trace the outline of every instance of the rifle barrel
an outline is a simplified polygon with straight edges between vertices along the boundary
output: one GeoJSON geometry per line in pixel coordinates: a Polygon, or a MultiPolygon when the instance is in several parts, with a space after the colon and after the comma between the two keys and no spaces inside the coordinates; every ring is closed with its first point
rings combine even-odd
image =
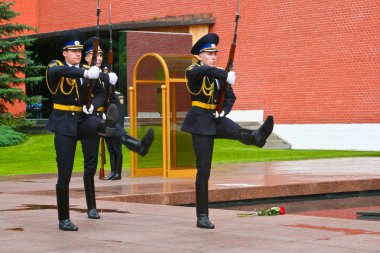
{"type": "MultiPolygon", "coordinates": [[[[99,24],[100,12],[100,0],[98,0],[97,11],[96,16],[97,14],[97,26],[96,35],[93,44],[93,54],[91,60],[90,66],[95,66],[97,63],[97,59],[99,44],[99,32],[100,28],[99,24]]],[[[92,92],[94,84],[94,80],[90,78],[89,83],[87,88],[86,107],[89,110],[91,106],[92,102],[92,92]]]]}
{"type": "MultiPolygon", "coordinates": [[[[236,10],[235,23],[234,36],[233,41],[230,48],[229,56],[226,68],[224,69],[228,72],[233,70],[233,66],[235,53],[237,37],[237,32],[239,17],[239,12],[240,0],[238,0],[237,8],[236,10]]],[[[221,113],[223,109],[223,104],[225,99],[225,95],[227,90],[228,85],[227,82],[223,82],[222,87],[222,88],[218,101],[216,108],[217,113],[221,113]]]]}

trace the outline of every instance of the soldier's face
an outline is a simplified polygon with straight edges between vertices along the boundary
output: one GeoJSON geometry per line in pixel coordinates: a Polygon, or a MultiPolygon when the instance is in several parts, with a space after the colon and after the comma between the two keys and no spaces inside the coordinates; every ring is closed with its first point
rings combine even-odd
{"type": "Polygon", "coordinates": [[[66,62],[71,65],[77,65],[81,62],[82,54],[82,49],[68,49],[63,51],[63,55],[65,59],[66,62]]]}
{"type": "MultiPolygon", "coordinates": [[[[103,59],[103,54],[97,54],[97,61],[96,65],[97,67],[101,67],[103,59]]],[[[89,66],[90,64],[91,66],[91,62],[93,54],[93,53],[88,53],[85,57],[85,59],[89,66]]]]}
{"type": "Polygon", "coordinates": [[[216,66],[217,54],[217,52],[202,52],[202,53],[198,55],[200,61],[203,65],[210,66],[216,66]]]}

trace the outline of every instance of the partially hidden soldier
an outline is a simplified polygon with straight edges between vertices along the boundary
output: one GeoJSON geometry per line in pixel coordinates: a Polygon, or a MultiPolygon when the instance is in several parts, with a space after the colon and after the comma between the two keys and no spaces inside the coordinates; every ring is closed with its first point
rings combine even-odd
{"type": "Polygon", "coordinates": [[[182,126],[181,130],[192,134],[192,139],[193,147],[196,157],[196,165],[197,171],[195,184],[196,198],[196,203],[197,227],[209,229],[213,229],[216,226],[209,220],[208,199],[208,182],[210,177],[212,157],[215,138],[220,138],[238,140],[245,144],[256,146],[260,148],[264,146],[268,137],[272,133],[274,122],[272,116],[268,116],[266,120],[260,128],[256,130],[244,129],[226,116],[231,110],[236,99],[236,97],[231,86],[235,83],[235,79],[236,75],[234,71],[227,72],[223,69],[216,67],[217,53],[218,52],[217,45],[219,41],[218,35],[214,33],[209,33],[198,40],[191,49],[191,53],[198,56],[199,61],[186,69],[186,77],[188,81],[188,89],[191,95],[192,106],[188,112],[182,126]],[[215,110],[220,94],[223,81],[229,84],[226,92],[222,110],[220,114],[215,110]]]}
{"type": "Polygon", "coordinates": [[[61,52],[64,58],[63,62],[54,59],[49,65],[46,72],[46,81],[48,88],[52,95],[53,107],[47,125],[47,129],[55,134],[54,141],[58,171],[58,178],[56,186],[56,191],[59,226],[60,230],[75,231],[79,229],[75,224],[71,222],[69,212],[69,185],[72,173],[77,141],[80,140],[84,159],[84,174],[83,176],[87,206],[87,212],[88,218],[95,219],[99,219],[100,217],[96,209],[94,181],[94,176],[96,171],[98,156],[99,136],[111,136],[114,132],[118,114],[116,107],[109,107],[105,121],[93,114],[93,111],[102,106],[105,100],[105,92],[103,87],[96,82],[92,90],[92,98],[90,108],[86,108],[87,90],[89,79],[99,79],[99,68],[95,66],[86,69],[81,63],[83,44],[85,38],[82,32],[77,30],[73,30],[66,33],[59,41],[57,45],[57,50],[61,52]]]}
{"type": "MultiPolygon", "coordinates": [[[[130,150],[137,153],[142,156],[146,155],[154,139],[154,132],[152,128],[149,129],[141,141],[127,134],[124,128],[125,109],[123,96],[119,93],[115,91],[115,86],[117,81],[117,77],[115,73],[108,73],[109,69],[107,65],[102,65],[103,61],[103,56],[102,43],[99,44],[97,59],[97,66],[101,68],[102,70],[99,76],[99,81],[106,92],[109,83],[112,85],[112,90],[109,101],[105,100],[105,104],[97,111],[98,115],[102,115],[102,108],[106,108],[108,103],[118,109],[118,118],[115,130],[114,135],[109,137],[105,137],[105,139],[110,156],[111,174],[104,179],[111,180],[121,180],[122,160],[122,143],[130,150]]],[[[93,54],[94,36],[84,42],[85,60],[89,65],[93,54]]]]}
{"type": "MultiPolygon", "coordinates": [[[[121,180],[122,165],[123,159],[122,146],[122,142],[118,139],[111,137],[107,137],[105,140],[110,157],[111,172],[109,176],[105,177],[105,180],[121,180]]],[[[118,123],[120,126],[124,126],[125,112],[126,112],[125,105],[125,100],[123,94],[115,90],[113,101],[116,105],[118,109],[119,115],[118,119],[118,123]]]]}

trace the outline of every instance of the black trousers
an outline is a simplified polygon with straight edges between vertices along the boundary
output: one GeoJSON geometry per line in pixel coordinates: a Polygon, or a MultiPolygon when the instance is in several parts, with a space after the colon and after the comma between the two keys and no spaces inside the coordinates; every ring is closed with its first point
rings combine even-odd
{"type": "Polygon", "coordinates": [[[119,157],[123,156],[122,155],[122,146],[121,137],[119,136],[123,136],[127,135],[125,129],[118,124],[117,123],[115,130],[115,134],[114,136],[105,138],[105,140],[109,153],[119,157]]]}
{"type": "Polygon", "coordinates": [[[55,133],[54,141],[55,145],[57,166],[58,168],[58,174],[57,187],[62,188],[67,187],[70,183],[73,167],[77,143],[78,139],[81,142],[84,159],[84,177],[93,177],[96,172],[98,160],[98,153],[100,137],[97,135],[96,127],[100,120],[99,118],[90,116],[92,117],[86,117],[83,121],[79,121],[77,125],[77,136],[69,136],[57,133],[55,133]]]}
{"type": "Polygon", "coordinates": [[[237,139],[237,132],[241,127],[230,119],[228,118],[220,118],[216,120],[216,135],[212,135],[192,134],[193,147],[196,157],[196,169],[197,167],[196,183],[208,182],[210,175],[211,169],[212,157],[214,146],[214,138],[231,139],[237,139]]]}
{"type": "Polygon", "coordinates": [[[196,166],[197,170],[196,179],[196,184],[198,184],[204,182],[208,182],[208,181],[210,177],[212,157],[214,144],[214,136],[212,135],[201,135],[193,134],[192,137],[193,146],[196,157],[196,166]]]}

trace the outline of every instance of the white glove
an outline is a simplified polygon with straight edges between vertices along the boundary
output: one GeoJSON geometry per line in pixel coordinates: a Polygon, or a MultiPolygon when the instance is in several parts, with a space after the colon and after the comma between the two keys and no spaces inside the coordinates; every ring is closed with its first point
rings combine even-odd
{"type": "Polygon", "coordinates": [[[229,73],[228,71],[228,74],[226,82],[230,84],[232,86],[235,82],[236,76],[234,71],[230,71],[229,73]]]}
{"type": "Polygon", "coordinates": [[[117,75],[114,73],[112,72],[108,74],[109,76],[109,82],[111,85],[115,85],[118,79],[117,75]]]}
{"type": "Polygon", "coordinates": [[[99,78],[99,75],[100,71],[99,67],[95,66],[92,66],[90,69],[86,70],[85,69],[84,76],[85,78],[90,79],[95,79],[99,78]]]}
{"type": "Polygon", "coordinates": [[[219,115],[218,111],[215,111],[215,118],[220,118],[225,116],[225,112],[223,110],[219,115]]]}
{"type": "Polygon", "coordinates": [[[102,119],[105,120],[106,120],[106,114],[104,113],[102,113],[102,119]]]}
{"type": "Polygon", "coordinates": [[[82,109],[85,114],[92,114],[94,110],[94,105],[93,107],[92,103],[89,109],[87,109],[86,105],[83,105],[83,109],[82,109]]]}

